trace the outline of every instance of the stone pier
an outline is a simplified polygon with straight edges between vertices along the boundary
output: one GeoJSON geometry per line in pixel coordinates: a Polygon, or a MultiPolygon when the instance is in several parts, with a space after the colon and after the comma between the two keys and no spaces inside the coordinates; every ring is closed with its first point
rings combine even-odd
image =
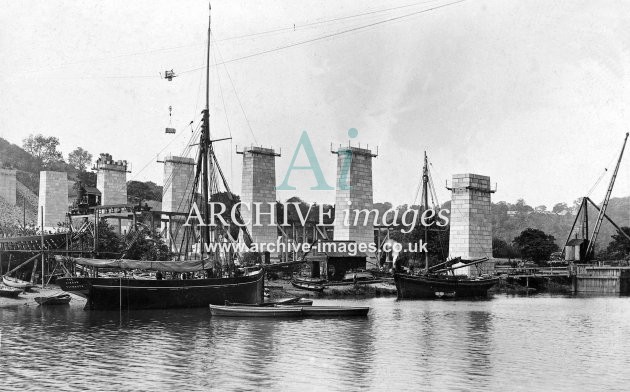
{"type": "Polygon", "coordinates": [[[68,211],[68,181],[66,172],[42,171],[40,173],[39,194],[37,226],[46,231],[55,231],[58,227],[58,223],[64,223],[66,219],[66,215],[68,211]],[[43,229],[42,226],[42,206],[43,208],[43,229]]]}
{"type": "Polygon", "coordinates": [[[101,205],[114,205],[127,204],[127,189],[126,185],[127,165],[127,161],[114,161],[110,154],[104,154],[96,161],[97,177],[97,188],[101,193],[101,205]]]}
{"type": "MultiPolygon", "coordinates": [[[[452,180],[452,187],[448,188],[452,191],[451,204],[449,250],[449,257],[461,257],[464,261],[485,257],[492,258],[492,232],[491,209],[491,196],[490,177],[485,175],[469,174],[454,174],[452,180]]],[[[488,264],[481,269],[491,268],[488,264]]],[[[473,266],[470,271],[476,270],[473,266]]]]}
{"type": "MultiPolygon", "coordinates": [[[[276,189],[275,160],[280,154],[276,153],[273,149],[260,147],[249,147],[238,153],[243,155],[241,201],[247,206],[251,206],[251,211],[243,206],[241,209],[241,214],[244,221],[248,222],[247,227],[254,243],[276,243],[278,236],[278,230],[275,224],[272,225],[272,220],[269,214],[271,208],[268,203],[276,203],[276,189]],[[259,221],[260,226],[255,226],[254,218],[256,215],[257,209],[254,203],[261,203],[259,212],[262,214],[259,221]]],[[[276,258],[278,252],[273,252],[270,257],[276,258]]]]}
{"type": "MultiPolygon", "coordinates": [[[[195,170],[195,161],[191,158],[170,156],[165,158],[164,163],[164,176],[162,206],[162,211],[167,212],[188,213],[190,209],[190,198],[193,190],[195,170]]],[[[173,216],[163,215],[161,227],[166,234],[166,238],[173,252],[178,252],[182,246],[182,240],[184,236],[184,227],[181,226],[185,222],[186,217],[177,215],[173,216]]],[[[191,240],[189,248],[193,245],[191,240]]]]}
{"type": "MultiPolygon", "coordinates": [[[[357,147],[341,147],[336,151],[332,152],[337,155],[337,173],[335,203],[334,241],[354,241],[358,244],[368,244],[374,242],[374,214],[369,215],[367,225],[365,221],[367,212],[359,212],[363,210],[370,211],[373,207],[372,159],[377,156],[371,150],[357,147]]],[[[374,262],[375,258],[374,253],[366,252],[369,261],[374,262]]],[[[368,262],[365,268],[374,268],[372,264],[368,262]]]]}
{"type": "Polygon", "coordinates": [[[16,170],[4,169],[0,169],[0,197],[10,204],[15,206],[16,202],[16,193],[17,189],[16,170]]]}
{"type": "MultiPolygon", "coordinates": [[[[101,205],[105,206],[110,205],[124,205],[128,204],[127,197],[127,193],[126,176],[128,172],[127,166],[127,161],[119,160],[115,162],[110,154],[102,154],[96,162],[97,178],[97,188],[101,193],[101,205]]],[[[132,224],[129,220],[124,220],[111,218],[106,220],[108,224],[114,227],[119,235],[129,230],[132,224]]]]}

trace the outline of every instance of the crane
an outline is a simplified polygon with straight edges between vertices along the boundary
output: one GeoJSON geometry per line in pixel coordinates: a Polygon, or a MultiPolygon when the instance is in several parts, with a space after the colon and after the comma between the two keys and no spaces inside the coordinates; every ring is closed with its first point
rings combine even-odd
{"type": "Polygon", "coordinates": [[[592,233],[589,241],[587,250],[586,255],[587,260],[591,260],[593,258],[594,248],[595,241],[596,241],[601,227],[614,185],[618,172],[625,148],[629,133],[626,133],[622,148],[615,168],[612,175],[604,200],[601,207],[592,233]]]}

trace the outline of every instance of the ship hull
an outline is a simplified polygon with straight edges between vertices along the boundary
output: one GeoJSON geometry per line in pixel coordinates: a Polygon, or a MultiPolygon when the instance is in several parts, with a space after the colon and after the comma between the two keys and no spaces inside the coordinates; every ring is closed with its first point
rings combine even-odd
{"type": "Polygon", "coordinates": [[[498,278],[489,278],[476,280],[464,278],[459,279],[455,278],[435,276],[416,276],[404,274],[395,274],[394,279],[396,284],[398,299],[424,299],[447,298],[469,298],[486,297],[488,290],[496,284],[499,280],[498,278]]]}
{"type": "Polygon", "coordinates": [[[263,302],[264,280],[264,272],[261,270],[255,274],[243,277],[183,280],[157,280],[106,278],[64,278],[58,279],[58,283],[63,290],[83,296],[87,299],[86,309],[95,310],[129,309],[161,309],[206,307],[211,304],[216,305],[222,305],[227,301],[251,304],[263,302]]]}

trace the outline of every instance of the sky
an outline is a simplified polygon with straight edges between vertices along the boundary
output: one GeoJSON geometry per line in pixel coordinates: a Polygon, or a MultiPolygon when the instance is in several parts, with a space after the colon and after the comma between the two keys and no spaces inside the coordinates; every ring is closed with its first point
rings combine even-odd
{"type": "MultiPolygon", "coordinates": [[[[234,192],[240,193],[242,156],[235,153],[244,146],[261,145],[282,151],[276,162],[277,183],[282,182],[302,132],[307,131],[326,179],[334,185],[336,158],[330,149],[349,142],[348,128],[359,130],[353,143],[379,150],[373,164],[374,201],[413,204],[426,149],[440,202],[451,198],[444,186],[456,172],[488,175],[497,188],[492,201],[525,199],[529,205],[568,203],[588,193],[602,174],[606,173],[590,196],[601,201],[630,123],[630,1],[467,0],[463,2],[398,0],[390,1],[304,1],[213,0],[210,87],[211,137],[233,139],[216,143],[217,154],[234,192]]],[[[106,152],[132,163],[128,179],[163,183],[163,165],[157,162],[169,154],[180,155],[188,143],[205,103],[205,53],[209,4],[204,1],[0,1],[0,136],[18,145],[31,133],[57,136],[64,156],[79,146],[96,155],[106,152]],[[166,68],[180,75],[170,82],[159,77],[166,68]],[[164,127],[177,127],[176,135],[165,134],[164,127]]],[[[311,173],[294,171],[289,183],[298,189],[277,193],[280,200],[296,195],[307,201],[333,203],[334,191],[310,190],[317,183],[311,173]]],[[[613,197],[630,195],[630,156],[621,165],[613,197]]],[[[302,153],[295,164],[307,163],[302,153]]]]}

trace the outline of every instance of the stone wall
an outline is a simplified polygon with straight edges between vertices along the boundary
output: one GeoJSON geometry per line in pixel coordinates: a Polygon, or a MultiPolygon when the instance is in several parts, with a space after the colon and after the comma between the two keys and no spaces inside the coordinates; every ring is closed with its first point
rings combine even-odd
{"type": "Polygon", "coordinates": [[[267,213],[271,212],[268,203],[276,203],[276,190],[275,159],[277,155],[273,149],[258,147],[246,148],[242,153],[243,157],[241,201],[246,205],[252,206],[252,212],[243,206],[241,209],[241,214],[245,222],[250,221],[247,227],[254,243],[265,243],[276,242],[278,237],[276,225],[271,225],[271,218],[267,213]],[[254,226],[254,219],[256,212],[255,202],[262,203],[260,211],[264,215],[261,215],[259,222],[262,226],[254,226]]]}
{"type": "Polygon", "coordinates": [[[16,205],[16,170],[4,169],[0,169],[0,196],[8,203],[12,205],[16,205]]]}
{"type": "Polygon", "coordinates": [[[43,206],[43,230],[50,231],[54,231],[58,227],[58,223],[63,223],[66,219],[66,215],[68,211],[68,181],[66,172],[41,171],[40,174],[37,226],[41,227],[42,220],[41,211],[43,206]]]}
{"type": "Polygon", "coordinates": [[[452,187],[449,250],[449,257],[461,257],[464,261],[483,257],[492,257],[492,234],[490,177],[473,174],[453,174],[452,187]]]}
{"type": "MultiPolygon", "coordinates": [[[[337,173],[335,205],[334,240],[348,240],[360,243],[374,243],[374,237],[373,214],[369,219],[368,224],[364,226],[365,213],[360,214],[357,225],[353,225],[357,214],[355,210],[372,209],[373,205],[372,160],[374,156],[370,150],[353,147],[342,147],[336,151],[337,157],[337,173]]],[[[375,256],[368,253],[368,257],[375,256]]]]}

